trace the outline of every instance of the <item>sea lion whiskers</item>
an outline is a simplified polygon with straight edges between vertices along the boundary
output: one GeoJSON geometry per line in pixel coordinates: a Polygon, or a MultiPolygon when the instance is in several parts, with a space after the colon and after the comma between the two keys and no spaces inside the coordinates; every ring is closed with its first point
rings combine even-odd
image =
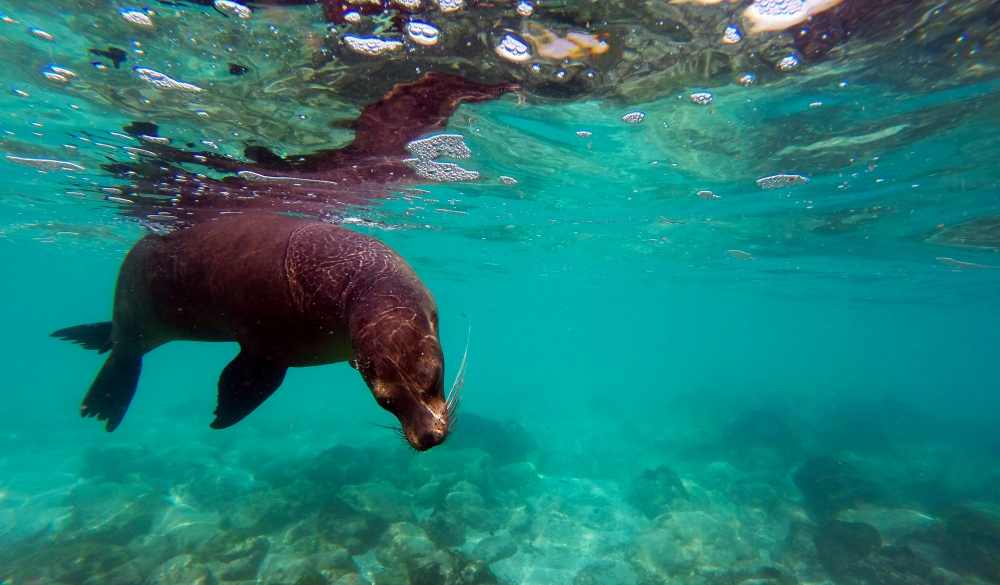
{"type": "Polygon", "coordinates": [[[462,392],[464,385],[467,363],[468,351],[471,340],[471,325],[470,325],[467,339],[467,343],[459,369],[455,379],[446,399],[446,409],[448,419],[446,429],[446,438],[451,435],[459,418],[459,414],[461,402],[462,392]]]}

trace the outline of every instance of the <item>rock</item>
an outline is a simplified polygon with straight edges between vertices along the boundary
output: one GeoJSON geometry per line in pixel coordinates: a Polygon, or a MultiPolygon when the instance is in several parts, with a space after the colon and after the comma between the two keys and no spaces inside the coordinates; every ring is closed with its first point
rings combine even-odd
{"type": "Polygon", "coordinates": [[[317,529],[319,534],[328,541],[344,547],[353,555],[363,554],[371,549],[378,541],[390,524],[381,518],[359,514],[341,500],[334,498],[321,509],[318,515],[317,529]]]}
{"type": "Polygon", "coordinates": [[[503,466],[495,470],[494,474],[494,479],[495,485],[498,489],[506,491],[522,491],[534,487],[540,483],[540,478],[534,464],[527,461],[522,461],[503,466]]]}
{"type": "Polygon", "coordinates": [[[896,503],[884,492],[862,477],[856,469],[848,464],[829,457],[816,457],[809,460],[793,474],[793,481],[805,497],[807,507],[812,515],[818,519],[831,518],[843,510],[860,506],[865,504],[886,507],[897,507],[896,503]]]}
{"type": "Polygon", "coordinates": [[[740,478],[730,483],[726,488],[725,492],[729,499],[738,505],[767,510],[774,510],[781,500],[779,495],[773,486],[768,483],[750,478],[740,478]]]}
{"type": "Polygon", "coordinates": [[[483,560],[488,563],[493,563],[510,557],[517,553],[518,547],[509,533],[504,532],[498,535],[490,536],[485,537],[478,543],[473,551],[473,557],[483,560]]]}
{"type": "Polygon", "coordinates": [[[654,469],[647,469],[634,481],[628,495],[628,502],[648,517],[653,518],[671,510],[675,502],[688,499],[689,495],[678,475],[664,464],[654,469]]]}
{"type": "Polygon", "coordinates": [[[626,563],[620,561],[600,560],[591,563],[581,569],[573,579],[572,585],[623,585],[636,583],[637,579],[634,569],[626,563]]]}
{"type": "Polygon", "coordinates": [[[458,552],[446,552],[439,555],[432,560],[422,559],[408,569],[409,585],[501,585],[486,563],[480,560],[471,559],[458,552]]]}
{"type": "Polygon", "coordinates": [[[207,566],[198,562],[193,555],[180,555],[167,561],[152,571],[145,581],[145,585],[216,585],[217,581],[207,566]]]}
{"type": "Polygon", "coordinates": [[[152,533],[164,535],[178,554],[193,554],[203,556],[211,556],[210,544],[214,539],[217,543],[220,536],[218,515],[199,511],[189,506],[178,505],[164,509],[153,524],[152,533]]]}
{"type": "Polygon", "coordinates": [[[970,573],[994,582],[1000,582],[1000,519],[980,511],[964,507],[946,519],[944,533],[940,535],[940,543],[948,568],[961,572],[970,573]]]}
{"type": "Polygon", "coordinates": [[[931,526],[937,522],[934,518],[917,511],[900,508],[887,508],[868,506],[863,506],[858,508],[845,510],[838,514],[836,519],[846,522],[859,522],[874,526],[882,537],[883,541],[890,545],[898,543],[906,537],[931,526]]]}
{"type": "Polygon", "coordinates": [[[804,450],[799,439],[792,431],[783,417],[774,412],[766,410],[755,410],[745,414],[731,423],[723,432],[722,446],[727,458],[738,468],[755,471],[775,467],[786,470],[804,458],[804,450]]]}
{"type": "Polygon", "coordinates": [[[465,481],[455,485],[453,490],[445,497],[445,509],[452,513],[459,521],[467,526],[473,526],[482,531],[490,531],[499,529],[501,524],[500,511],[498,506],[488,504],[481,494],[477,492],[474,486],[465,481]]]}
{"type": "Polygon", "coordinates": [[[500,466],[515,462],[536,460],[539,454],[538,445],[522,425],[512,421],[499,422],[470,412],[462,412],[461,424],[455,432],[444,445],[444,450],[475,448],[490,454],[500,466]]]}
{"type": "Polygon", "coordinates": [[[419,526],[411,523],[398,523],[390,526],[382,538],[380,545],[375,554],[377,560],[388,566],[406,564],[409,560],[432,556],[437,550],[433,543],[419,526]]]}
{"type": "Polygon", "coordinates": [[[412,498],[409,494],[402,492],[390,483],[382,482],[343,486],[338,492],[339,496],[347,506],[359,514],[374,517],[389,523],[415,521],[412,498]]]}
{"type": "Polygon", "coordinates": [[[84,483],[73,488],[64,500],[64,504],[73,507],[73,513],[66,527],[66,532],[72,531],[77,540],[108,544],[125,545],[131,540],[148,532],[155,516],[165,505],[164,500],[145,486],[133,484],[121,485],[106,483],[84,483]]]}
{"type": "Polygon", "coordinates": [[[814,541],[819,559],[825,568],[835,577],[849,574],[852,566],[872,555],[882,547],[881,537],[876,529],[868,524],[827,520],[818,524],[814,536],[814,541]]]}
{"type": "Polygon", "coordinates": [[[250,580],[255,579],[261,564],[270,548],[270,542],[264,535],[250,538],[231,548],[221,556],[223,563],[217,572],[219,578],[224,581],[250,580]]]}
{"type": "Polygon", "coordinates": [[[739,537],[729,518],[713,516],[701,511],[691,512],[676,512],[658,518],[656,528],[636,536],[627,546],[626,557],[639,574],[661,579],[687,575],[702,567],[724,567],[733,566],[745,559],[753,558],[756,554],[739,537]]]}
{"type": "Polygon", "coordinates": [[[314,567],[327,581],[332,582],[338,580],[344,576],[358,576],[358,568],[350,554],[346,549],[336,546],[331,546],[315,554],[310,559],[314,567]]]}
{"type": "Polygon", "coordinates": [[[246,535],[255,535],[273,532],[294,521],[297,517],[298,507],[284,498],[280,491],[275,490],[248,494],[238,497],[232,502],[231,507],[223,512],[220,524],[223,530],[232,531],[246,535]]]}
{"type": "Polygon", "coordinates": [[[369,481],[383,457],[368,450],[355,448],[348,445],[337,445],[322,452],[302,466],[301,473],[303,477],[316,484],[324,491],[335,491],[347,484],[361,484],[369,481]]]}
{"type": "Polygon", "coordinates": [[[369,581],[358,574],[347,574],[340,576],[337,580],[332,582],[330,585],[372,585],[369,581]]]}
{"type": "Polygon", "coordinates": [[[135,585],[144,581],[144,572],[141,566],[137,563],[133,561],[118,566],[106,573],[93,576],[83,582],[83,585],[135,585]]]}
{"type": "Polygon", "coordinates": [[[108,445],[89,450],[85,453],[80,473],[81,478],[98,480],[121,484],[128,483],[129,478],[157,479],[164,474],[165,462],[146,447],[138,445],[108,445]]]}
{"type": "Polygon", "coordinates": [[[466,536],[466,528],[453,513],[441,508],[436,508],[419,523],[421,527],[438,548],[458,547],[464,544],[466,536]]]}
{"type": "Polygon", "coordinates": [[[287,551],[272,552],[267,555],[261,565],[259,573],[259,582],[269,585],[328,585],[327,581],[315,568],[310,561],[301,558],[287,551]]]}

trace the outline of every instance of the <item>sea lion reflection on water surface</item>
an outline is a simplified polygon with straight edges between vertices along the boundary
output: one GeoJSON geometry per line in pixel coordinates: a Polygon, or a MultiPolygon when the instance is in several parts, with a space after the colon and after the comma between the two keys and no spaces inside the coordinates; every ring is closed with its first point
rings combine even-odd
{"type": "Polygon", "coordinates": [[[390,247],[369,236],[317,220],[277,215],[229,215],[163,236],[147,235],[134,246],[123,261],[116,288],[112,321],[61,329],[52,335],[110,355],[84,398],[80,414],[107,421],[106,430],[113,431],[120,423],[136,390],[143,355],[172,340],[239,342],[241,352],[224,369],[218,382],[218,403],[212,428],[221,429],[239,422],[268,398],[280,385],[289,367],[303,367],[349,361],[358,369],[379,404],[398,418],[405,438],[414,449],[424,451],[447,439],[459,393],[446,398],[443,386],[444,360],[439,340],[437,307],[434,299],[406,261],[390,247]]]}

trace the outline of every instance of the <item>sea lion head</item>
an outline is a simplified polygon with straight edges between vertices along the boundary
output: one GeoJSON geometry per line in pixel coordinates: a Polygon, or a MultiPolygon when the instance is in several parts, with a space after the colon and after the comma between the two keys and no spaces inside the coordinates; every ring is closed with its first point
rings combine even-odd
{"type": "Polygon", "coordinates": [[[436,308],[414,310],[404,306],[398,306],[378,315],[378,322],[371,323],[353,336],[357,367],[380,406],[398,418],[402,434],[414,450],[425,451],[444,442],[450,432],[451,414],[444,390],[444,360],[438,334],[438,324],[436,308]]]}

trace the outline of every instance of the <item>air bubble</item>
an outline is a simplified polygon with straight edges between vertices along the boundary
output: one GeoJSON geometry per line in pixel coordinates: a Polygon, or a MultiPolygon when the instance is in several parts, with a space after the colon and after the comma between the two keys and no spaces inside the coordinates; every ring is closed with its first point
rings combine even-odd
{"type": "Polygon", "coordinates": [[[160,72],[144,67],[135,67],[134,70],[140,79],[157,87],[163,89],[196,92],[200,92],[204,91],[202,88],[188,83],[176,80],[160,72]]]}
{"type": "Polygon", "coordinates": [[[752,72],[748,72],[736,79],[737,83],[745,87],[748,87],[756,83],[756,75],[752,72]]]}
{"type": "Polygon", "coordinates": [[[404,42],[394,39],[389,39],[385,40],[375,37],[360,37],[353,35],[346,35],[342,38],[349,48],[357,53],[370,56],[377,56],[389,52],[395,51],[403,47],[404,42]]]}
{"type": "MultiPolygon", "coordinates": [[[[527,44],[512,35],[506,34],[503,38],[495,50],[501,57],[510,61],[519,62],[527,61],[532,57],[527,44]]],[[[531,67],[534,71],[535,66],[531,67]]]]}
{"type": "Polygon", "coordinates": [[[461,9],[464,5],[464,0],[438,0],[438,5],[441,11],[446,13],[456,11],[461,9]]]}
{"type": "Polygon", "coordinates": [[[806,183],[810,180],[806,177],[801,175],[789,174],[779,174],[758,179],[756,183],[761,189],[768,190],[789,187],[806,183]]]}
{"type": "Polygon", "coordinates": [[[777,64],[777,68],[782,71],[791,71],[799,66],[800,62],[799,58],[794,54],[789,54],[782,58],[777,64]]]}
{"type": "Polygon", "coordinates": [[[237,2],[230,0],[215,0],[213,3],[213,7],[219,12],[228,16],[234,16],[238,18],[245,19],[249,19],[252,13],[250,8],[237,2]]]}
{"type": "Polygon", "coordinates": [[[406,145],[406,149],[417,158],[423,160],[430,160],[442,156],[461,159],[467,159],[471,157],[471,151],[466,144],[463,136],[456,134],[442,134],[413,141],[406,145]]]}
{"type": "Polygon", "coordinates": [[[701,105],[706,105],[710,104],[713,100],[713,94],[710,92],[694,92],[690,95],[690,99],[694,104],[701,105]]]}
{"type": "Polygon", "coordinates": [[[533,5],[529,2],[523,0],[517,4],[516,10],[517,14],[524,17],[527,17],[532,15],[534,9],[533,5]]]}
{"type": "Polygon", "coordinates": [[[645,116],[644,112],[638,111],[626,113],[622,118],[623,121],[630,124],[639,124],[644,120],[645,116]]]}
{"type": "Polygon", "coordinates": [[[124,19],[129,22],[136,25],[149,28],[153,27],[153,23],[149,15],[142,11],[135,9],[121,9],[119,12],[124,19]]]}
{"type": "Polygon", "coordinates": [[[740,31],[738,27],[734,25],[729,25],[726,29],[723,36],[723,43],[728,44],[736,44],[742,40],[742,36],[740,31]]]}
{"type": "Polygon", "coordinates": [[[406,30],[409,38],[418,44],[428,46],[434,45],[438,42],[439,30],[431,24],[417,21],[410,21],[406,26],[406,30]]]}

